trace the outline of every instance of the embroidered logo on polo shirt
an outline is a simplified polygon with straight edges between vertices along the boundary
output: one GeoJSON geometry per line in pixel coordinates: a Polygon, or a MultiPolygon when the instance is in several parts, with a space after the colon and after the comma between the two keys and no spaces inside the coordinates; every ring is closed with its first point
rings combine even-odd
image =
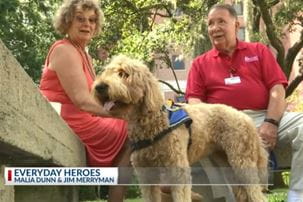
{"type": "Polygon", "coordinates": [[[245,56],[245,62],[252,62],[260,60],[258,58],[258,56],[253,56],[251,57],[245,56]]]}

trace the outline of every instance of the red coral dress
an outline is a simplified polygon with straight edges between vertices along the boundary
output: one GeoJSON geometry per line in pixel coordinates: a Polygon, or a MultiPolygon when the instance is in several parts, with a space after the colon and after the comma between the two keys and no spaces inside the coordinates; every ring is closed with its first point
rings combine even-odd
{"type": "MultiPolygon", "coordinates": [[[[87,163],[91,166],[112,166],[113,161],[121,149],[127,137],[127,125],[125,121],[117,119],[97,117],[93,116],[89,113],[79,110],[72,102],[62,87],[55,71],[48,68],[49,60],[49,56],[55,47],[60,44],[71,43],[68,40],[64,39],[55,42],[51,47],[47,56],[40,83],[40,89],[43,95],[51,102],[58,102],[62,104],[61,111],[61,115],[73,131],[77,134],[84,144],[86,148],[87,163]]],[[[77,47],[75,46],[79,53],[79,56],[82,58],[83,70],[87,80],[87,84],[90,90],[93,82],[93,77],[89,70],[90,70],[85,57],[77,47]]]]}

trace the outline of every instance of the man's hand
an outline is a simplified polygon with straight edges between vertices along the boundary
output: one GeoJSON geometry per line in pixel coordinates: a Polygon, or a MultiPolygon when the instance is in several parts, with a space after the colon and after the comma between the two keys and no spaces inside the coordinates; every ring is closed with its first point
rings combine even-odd
{"type": "Polygon", "coordinates": [[[277,126],[271,123],[265,122],[258,128],[258,131],[267,149],[272,150],[273,150],[277,142],[277,138],[278,128],[277,126]]]}

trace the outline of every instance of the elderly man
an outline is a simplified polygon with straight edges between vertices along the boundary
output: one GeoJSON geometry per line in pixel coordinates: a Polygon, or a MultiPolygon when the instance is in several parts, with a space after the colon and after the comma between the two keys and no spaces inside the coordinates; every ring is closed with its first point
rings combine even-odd
{"type": "Polygon", "coordinates": [[[195,58],[193,62],[188,76],[186,94],[186,98],[190,104],[193,104],[201,102],[226,104],[244,112],[250,116],[254,121],[265,144],[269,150],[276,149],[283,149],[287,146],[292,147],[292,156],[290,188],[288,194],[288,202],[303,202],[303,114],[285,112],[285,88],[287,85],[287,79],[269,49],[264,45],[260,43],[249,43],[241,41],[237,39],[237,32],[239,28],[239,24],[235,10],[231,5],[225,4],[217,4],[210,9],[207,20],[208,26],[208,33],[213,46],[211,50],[195,58]]]}

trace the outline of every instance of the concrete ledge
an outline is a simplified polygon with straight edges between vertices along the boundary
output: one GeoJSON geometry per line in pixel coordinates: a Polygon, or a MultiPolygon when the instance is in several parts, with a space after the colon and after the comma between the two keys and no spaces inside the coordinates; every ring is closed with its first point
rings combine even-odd
{"type": "Polygon", "coordinates": [[[0,132],[0,155],[10,164],[23,165],[47,163],[62,166],[85,166],[85,151],[83,145],[40,93],[36,85],[21,67],[4,44],[0,40],[0,132]]]}
{"type": "Polygon", "coordinates": [[[13,56],[0,39],[0,169],[0,201],[13,202],[25,202],[40,201],[51,202],[56,201],[60,202],[79,201],[78,192],[78,187],[72,186],[15,186],[4,186],[3,172],[5,166],[22,166],[26,167],[37,166],[41,167],[52,166],[58,166],[75,167],[86,166],[85,149],[83,145],[78,138],[55,111],[43,96],[41,95],[37,86],[25,72],[13,56]]]}

